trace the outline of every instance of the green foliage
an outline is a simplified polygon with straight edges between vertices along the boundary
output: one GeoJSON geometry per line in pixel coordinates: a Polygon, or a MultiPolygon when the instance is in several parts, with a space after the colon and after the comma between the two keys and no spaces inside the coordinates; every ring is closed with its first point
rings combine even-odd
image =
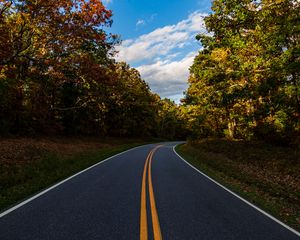
{"type": "Polygon", "coordinates": [[[190,128],[197,132],[196,136],[225,136],[229,138],[239,138],[248,139],[257,137],[266,139],[272,131],[274,139],[283,139],[290,142],[299,132],[300,107],[299,96],[299,71],[300,67],[299,56],[299,16],[300,4],[295,1],[286,0],[274,1],[265,0],[261,1],[245,0],[240,1],[232,0],[215,0],[212,7],[213,13],[205,18],[206,27],[213,34],[210,36],[200,35],[196,37],[202,44],[203,48],[196,57],[190,71],[189,85],[184,102],[187,108],[193,113],[189,115],[190,128]]]}

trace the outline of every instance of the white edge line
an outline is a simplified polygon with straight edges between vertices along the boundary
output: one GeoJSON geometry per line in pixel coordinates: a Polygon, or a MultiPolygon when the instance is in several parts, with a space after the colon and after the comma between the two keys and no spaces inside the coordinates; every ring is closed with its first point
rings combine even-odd
{"type": "Polygon", "coordinates": [[[290,227],[276,218],[266,212],[248,201],[230,190],[213,179],[192,165],[188,162],[176,152],[175,147],[179,145],[180,144],[178,144],[173,147],[173,149],[174,153],[184,162],[199,173],[222,188],[236,197],[253,208],[260,212],[274,221],[284,227],[298,236],[300,236],[300,233],[294,229],[290,227]]]}
{"type": "Polygon", "coordinates": [[[1,213],[0,214],[0,218],[1,218],[15,210],[21,207],[37,198],[55,188],[73,178],[105,162],[115,157],[125,153],[133,150],[140,147],[148,145],[149,144],[144,144],[146,145],[141,145],[124,151],[107,158],[87,168],[65,179],[46,189],[20,203],[8,209],[1,213]]]}

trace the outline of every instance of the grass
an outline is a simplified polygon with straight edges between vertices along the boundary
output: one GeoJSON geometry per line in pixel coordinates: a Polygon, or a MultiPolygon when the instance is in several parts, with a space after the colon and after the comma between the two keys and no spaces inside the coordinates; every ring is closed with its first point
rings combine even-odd
{"type": "Polygon", "coordinates": [[[217,139],[204,140],[191,142],[177,146],[176,151],[194,166],[244,198],[258,206],[295,229],[300,230],[300,180],[299,176],[300,170],[300,153],[299,149],[274,146],[261,142],[232,141],[217,139]]]}
{"type": "Polygon", "coordinates": [[[80,171],[111,156],[128,149],[143,144],[143,140],[115,139],[109,139],[103,140],[86,138],[82,139],[66,138],[50,139],[0,139],[0,149],[1,153],[0,160],[0,212],[14,204],[80,171]]]}

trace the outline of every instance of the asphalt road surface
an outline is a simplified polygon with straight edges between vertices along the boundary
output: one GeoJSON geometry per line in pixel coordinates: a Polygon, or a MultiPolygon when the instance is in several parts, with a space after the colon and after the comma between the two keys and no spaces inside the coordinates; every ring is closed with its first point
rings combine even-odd
{"type": "Polygon", "coordinates": [[[57,240],[97,240],[102,239],[106,240],[138,239],[143,240],[152,239],[159,240],[164,239],[177,240],[216,240],[230,239],[243,240],[295,240],[300,238],[297,232],[292,232],[280,224],[243,201],[198,172],[176,155],[172,148],[178,143],[172,143],[150,144],[129,150],[101,163],[28,201],[27,203],[0,214],[0,240],[42,240],[46,239],[57,240]]]}

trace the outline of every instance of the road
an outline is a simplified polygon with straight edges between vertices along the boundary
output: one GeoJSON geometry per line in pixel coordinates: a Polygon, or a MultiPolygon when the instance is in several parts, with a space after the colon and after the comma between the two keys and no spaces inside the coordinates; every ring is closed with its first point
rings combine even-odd
{"type": "Polygon", "coordinates": [[[172,148],[177,142],[150,144],[129,150],[95,166],[30,200],[25,204],[17,207],[12,211],[0,214],[0,240],[42,240],[47,239],[56,240],[89,240],[95,239],[120,240],[125,239],[132,240],[136,239],[145,240],[149,239],[211,240],[235,239],[240,240],[254,239],[269,240],[300,240],[299,236],[243,201],[198,172],[176,155],[172,148]]]}

